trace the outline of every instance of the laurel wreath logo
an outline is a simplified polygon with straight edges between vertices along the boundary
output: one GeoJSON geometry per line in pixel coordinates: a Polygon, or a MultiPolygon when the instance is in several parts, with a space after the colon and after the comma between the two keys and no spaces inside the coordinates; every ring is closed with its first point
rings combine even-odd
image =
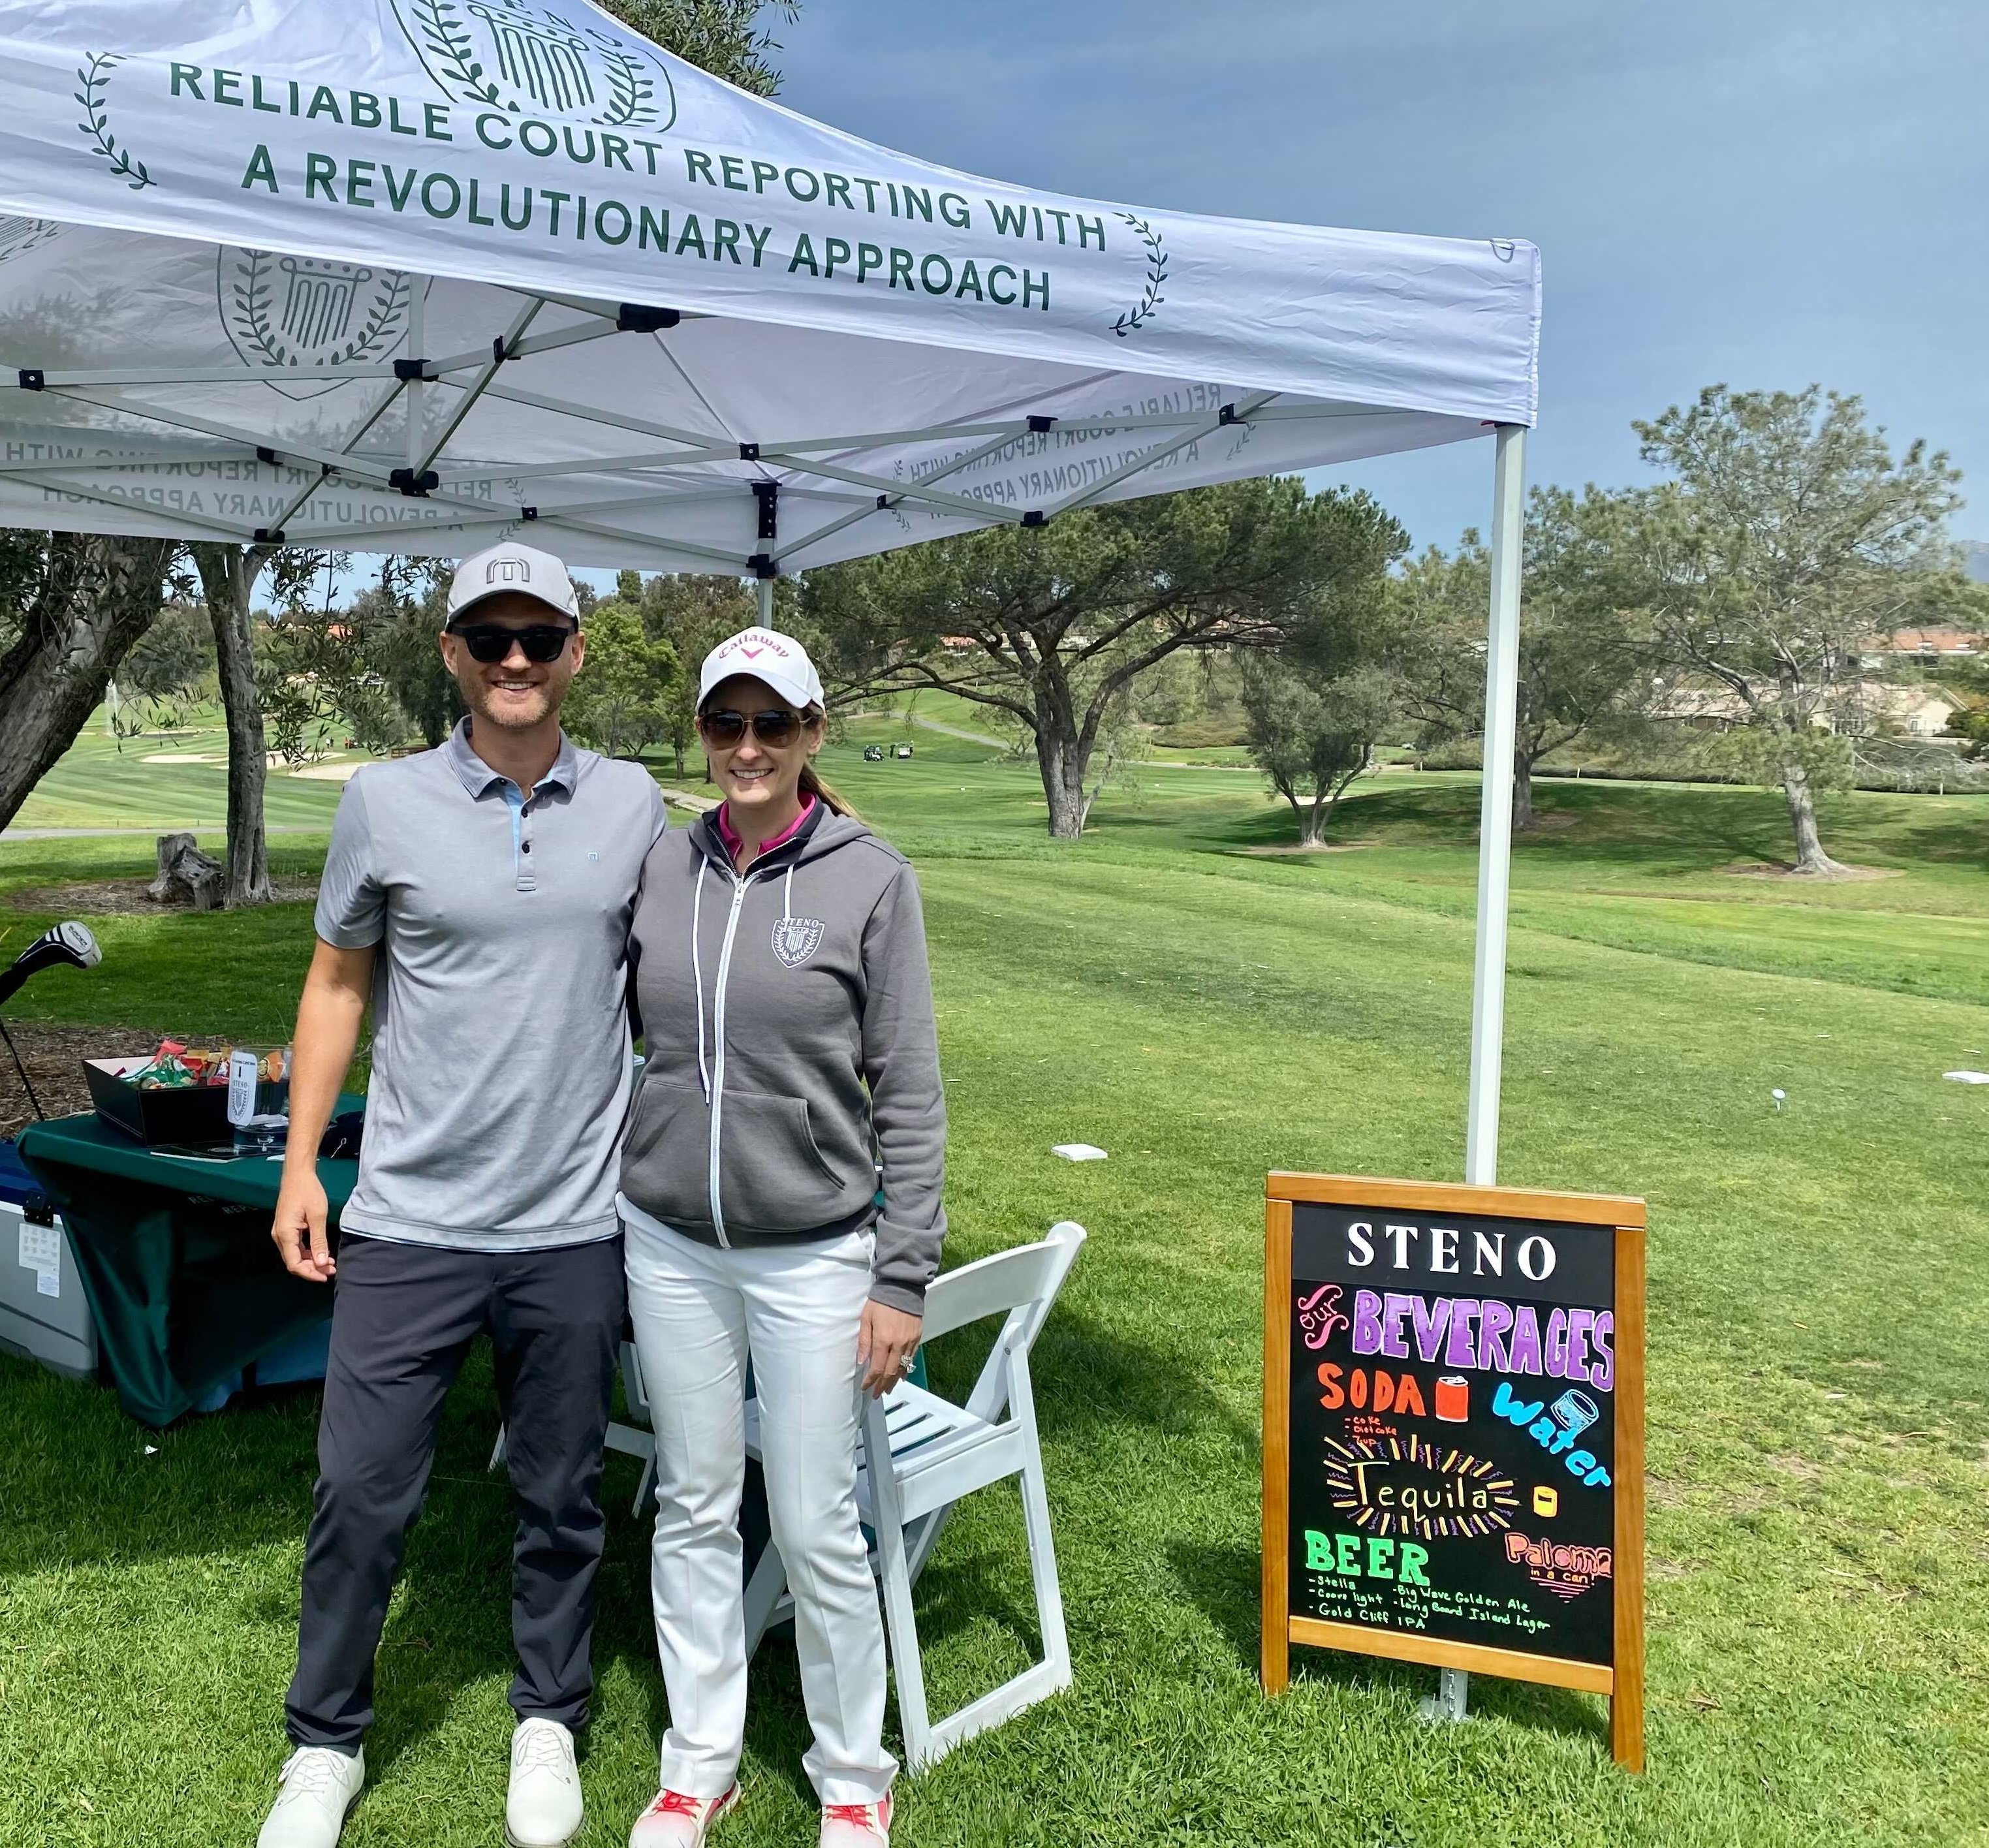
{"type": "MultiPolygon", "coordinates": [[[[395,9],[412,42],[438,83],[458,100],[518,113],[528,107],[504,88],[505,70],[493,70],[483,61],[476,27],[465,12],[489,18],[488,6],[463,5],[463,0],[396,0],[395,9]]],[[[590,49],[593,76],[606,86],[605,107],[589,119],[600,127],[666,130],[674,122],[676,103],[665,67],[643,55],[647,51],[593,25],[576,24],[551,10],[539,15],[516,0],[503,0],[510,12],[527,24],[540,19],[581,35],[590,49]]]]}
{"type": "Polygon", "coordinates": [[[473,40],[461,21],[455,0],[412,0],[411,10],[436,63],[465,92],[489,105],[500,106],[502,99],[496,86],[486,80],[482,63],[476,59],[473,40]]]}
{"type": "Polygon", "coordinates": [[[107,89],[110,74],[125,60],[120,54],[93,54],[75,75],[82,87],[73,97],[84,110],[86,119],[77,125],[79,131],[94,142],[93,152],[109,162],[109,171],[135,192],[156,185],[143,162],[119,146],[108,123],[107,89]]]}
{"type": "Polygon", "coordinates": [[[590,27],[587,36],[601,47],[613,93],[613,102],[601,120],[608,127],[648,126],[655,118],[654,86],[643,72],[639,62],[612,39],[590,27]]]}
{"type": "MultiPolygon", "coordinates": [[[[269,318],[274,290],[269,270],[276,253],[249,249],[241,253],[246,259],[232,287],[232,332],[266,356],[276,366],[297,368],[305,362],[269,318]]],[[[321,366],[344,365],[369,358],[397,342],[409,298],[406,276],[396,273],[388,289],[357,331],[337,350],[313,358],[311,364],[321,366]]]]}
{"type": "Polygon", "coordinates": [[[1120,212],[1115,215],[1132,229],[1144,245],[1147,256],[1146,286],[1141,299],[1136,308],[1121,313],[1112,324],[1114,334],[1123,339],[1151,319],[1166,298],[1160,291],[1167,276],[1168,257],[1162,234],[1147,221],[1130,212],[1120,212]]]}

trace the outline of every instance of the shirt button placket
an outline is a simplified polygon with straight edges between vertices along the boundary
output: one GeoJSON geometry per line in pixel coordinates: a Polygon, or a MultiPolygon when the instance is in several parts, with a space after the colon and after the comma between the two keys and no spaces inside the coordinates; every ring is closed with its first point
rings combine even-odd
{"type": "Polygon", "coordinates": [[[520,851],[519,855],[517,890],[527,893],[536,890],[536,882],[532,867],[532,826],[535,804],[527,802],[523,809],[520,822],[521,829],[520,851]]]}

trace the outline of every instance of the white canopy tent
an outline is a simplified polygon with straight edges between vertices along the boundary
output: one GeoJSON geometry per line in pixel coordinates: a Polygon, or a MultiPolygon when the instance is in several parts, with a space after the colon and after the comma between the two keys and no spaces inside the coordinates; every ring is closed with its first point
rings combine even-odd
{"type": "Polygon", "coordinates": [[[772,576],[998,523],[1034,525],[1083,505],[1496,434],[1493,597],[1467,1173],[1489,1183],[1496,1165],[1524,432],[1536,418],[1538,253],[1526,242],[1384,236],[1150,211],[1036,192],[906,158],[715,80],[576,0],[0,0],[0,524],[456,556],[521,532],[577,564],[772,576]]]}

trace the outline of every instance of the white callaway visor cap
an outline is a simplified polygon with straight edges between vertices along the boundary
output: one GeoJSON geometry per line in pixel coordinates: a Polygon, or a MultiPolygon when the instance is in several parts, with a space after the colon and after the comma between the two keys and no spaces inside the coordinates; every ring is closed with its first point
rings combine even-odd
{"type": "Polygon", "coordinates": [[[737,632],[715,647],[704,659],[700,680],[699,703],[700,707],[717,686],[736,675],[756,678],[798,710],[825,704],[819,675],[803,646],[792,638],[757,626],[737,632]]]}
{"type": "Polygon", "coordinates": [[[515,542],[505,542],[463,561],[452,578],[448,603],[448,622],[452,625],[476,605],[493,596],[510,592],[527,595],[578,622],[580,615],[574,588],[564,563],[554,555],[515,542]]]}

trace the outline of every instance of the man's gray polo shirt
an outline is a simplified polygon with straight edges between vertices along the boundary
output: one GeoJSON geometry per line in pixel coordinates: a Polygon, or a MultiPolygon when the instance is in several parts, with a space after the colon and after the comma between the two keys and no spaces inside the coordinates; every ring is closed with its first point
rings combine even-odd
{"type": "Polygon", "coordinates": [[[470,748],[466,719],[441,748],[358,771],[340,802],[316,912],[317,934],[337,948],[380,947],[374,987],[373,1061],[358,1182],[341,1217],[344,1230],[392,1241],[480,1251],[577,1244],[615,1236],[616,1157],[631,1090],[631,1042],[626,1010],[627,944],[642,863],[666,823],[659,790],[641,766],[610,761],[567,742],[529,802],[470,748]]]}

